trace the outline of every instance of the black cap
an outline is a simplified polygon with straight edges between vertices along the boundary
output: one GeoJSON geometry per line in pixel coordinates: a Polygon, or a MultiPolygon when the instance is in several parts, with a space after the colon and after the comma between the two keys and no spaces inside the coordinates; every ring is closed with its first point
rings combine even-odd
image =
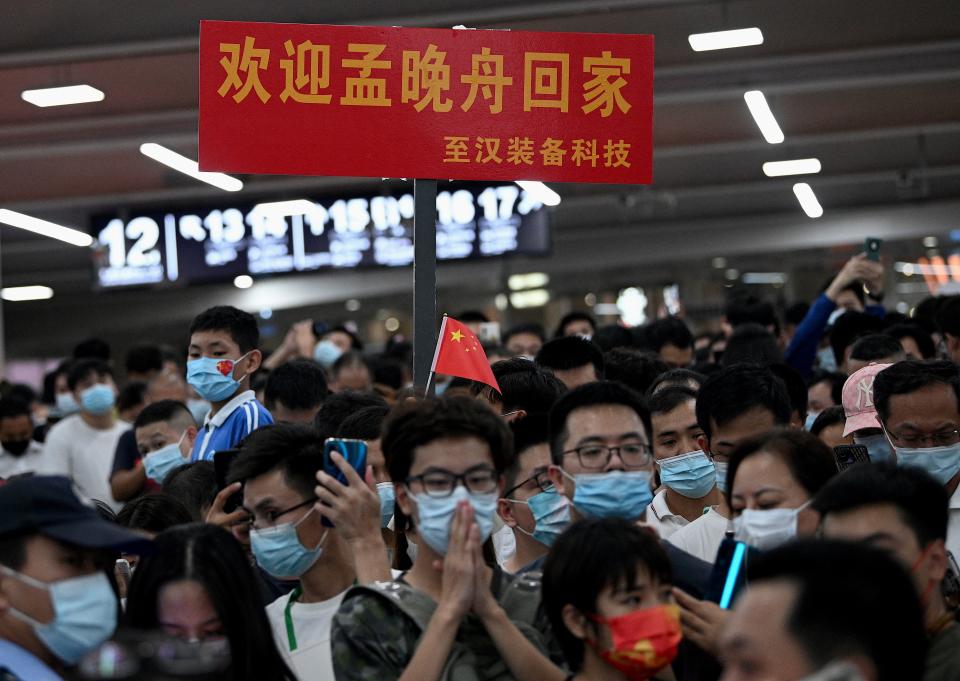
{"type": "Polygon", "coordinates": [[[153,541],[102,518],[90,502],[82,500],[69,478],[59,476],[31,476],[12,480],[0,487],[0,539],[7,535],[33,532],[66,543],[85,548],[110,548],[132,553],[144,553],[150,550],[153,541]]]}

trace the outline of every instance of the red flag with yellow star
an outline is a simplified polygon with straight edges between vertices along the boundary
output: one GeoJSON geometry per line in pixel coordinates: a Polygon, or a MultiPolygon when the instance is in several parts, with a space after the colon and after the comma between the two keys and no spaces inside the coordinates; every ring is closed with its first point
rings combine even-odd
{"type": "Polygon", "coordinates": [[[486,384],[501,392],[486,355],[478,338],[467,326],[452,318],[445,316],[442,323],[431,371],[436,373],[468,379],[486,384]]]}

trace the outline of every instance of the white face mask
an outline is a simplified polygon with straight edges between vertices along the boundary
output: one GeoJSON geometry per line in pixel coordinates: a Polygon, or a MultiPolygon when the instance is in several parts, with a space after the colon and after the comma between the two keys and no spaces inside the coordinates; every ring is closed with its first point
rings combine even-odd
{"type": "Polygon", "coordinates": [[[799,514],[810,502],[808,501],[800,507],[795,509],[745,509],[740,516],[734,518],[733,523],[736,540],[750,545],[762,551],[771,550],[788,542],[797,536],[797,519],[799,514]]]}

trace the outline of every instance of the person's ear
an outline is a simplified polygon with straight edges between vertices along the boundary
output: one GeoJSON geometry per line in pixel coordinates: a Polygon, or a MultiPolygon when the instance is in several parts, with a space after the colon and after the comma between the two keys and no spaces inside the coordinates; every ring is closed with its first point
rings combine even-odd
{"type": "Polygon", "coordinates": [[[395,502],[400,508],[404,515],[410,518],[414,517],[415,505],[411,497],[406,485],[401,483],[395,485],[395,502]]]}
{"type": "Polygon", "coordinates": [[[514,516],[513,511],[513,503],[509,500],[502,498],[498,500],[497,507],[497,513],[503,521],[505,525],[512,528],[517,526],[517,521],[514,516]]]}
{"type": "Polygon", "coordinates": [[[931,543],[927,548],[927,559],[929,568],[929,577],[938,583],[942,582],[946,575],[948,567],[947,551],[944,540],[940,539],[931,543]]]}
{"type": "Polygon", "coordinates": [[[524,418],[527,416],[527,411],[520,409],[515,411],[508,414],[504,415],[504,419],[507,424],[511,424],[524,418]]]}
{"type": "Polygon", "coordinates": [[[257,371],[261,367],[262,361],[262,354],[260,350],[254,349],[247,355],[247,374],[251,375],[257,371]]]}
{"type": "Polygon", "coordinates": [[[588,624],[587,618],[572,604],[567,604],[562,608],[561,615],[564,625],[573,636],[583,641],[589,637],[588,624]]]}
{"type": "Polygon", "coordinates": [[[565,478],[562,474],[560,467],[552,464],[547,467],[547,476],[550,481],[558,492],[563,493],[565,481],[565,478]]]}
{"type": "Polygon", "coordinates": [[[198,428],[195,426],[189,426],[186,430],[186,440],[189,445],[189,449],[192,450],[199,432],[198,428]]]}
{"type": "Polygon", "coordinates": [[[700,449],[705,453],[709,455],[711,452],[708,439],[705,434],[698,436],[697,440],[697,444],[700,449]]]}
{"type": "Polygon", "coordinates": [[[821,514],[810,506],[807,506],[798,513],[797,518],[797,531],[799,536],[813,536],[816,534],[821,522],[821,514]]]}

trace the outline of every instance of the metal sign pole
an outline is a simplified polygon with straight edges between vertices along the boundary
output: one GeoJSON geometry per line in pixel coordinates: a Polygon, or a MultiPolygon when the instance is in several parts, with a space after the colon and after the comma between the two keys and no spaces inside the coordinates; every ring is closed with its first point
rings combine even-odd
{"type": "Polygon", "coordinates": [[[417,389],[429,392],[429,380],[436,341],[436,293],[437,289],[436,266],[436,212],[437,180],[414,179],[414,255],[413,278],[413,360],[414,384],[417,389]]]}

